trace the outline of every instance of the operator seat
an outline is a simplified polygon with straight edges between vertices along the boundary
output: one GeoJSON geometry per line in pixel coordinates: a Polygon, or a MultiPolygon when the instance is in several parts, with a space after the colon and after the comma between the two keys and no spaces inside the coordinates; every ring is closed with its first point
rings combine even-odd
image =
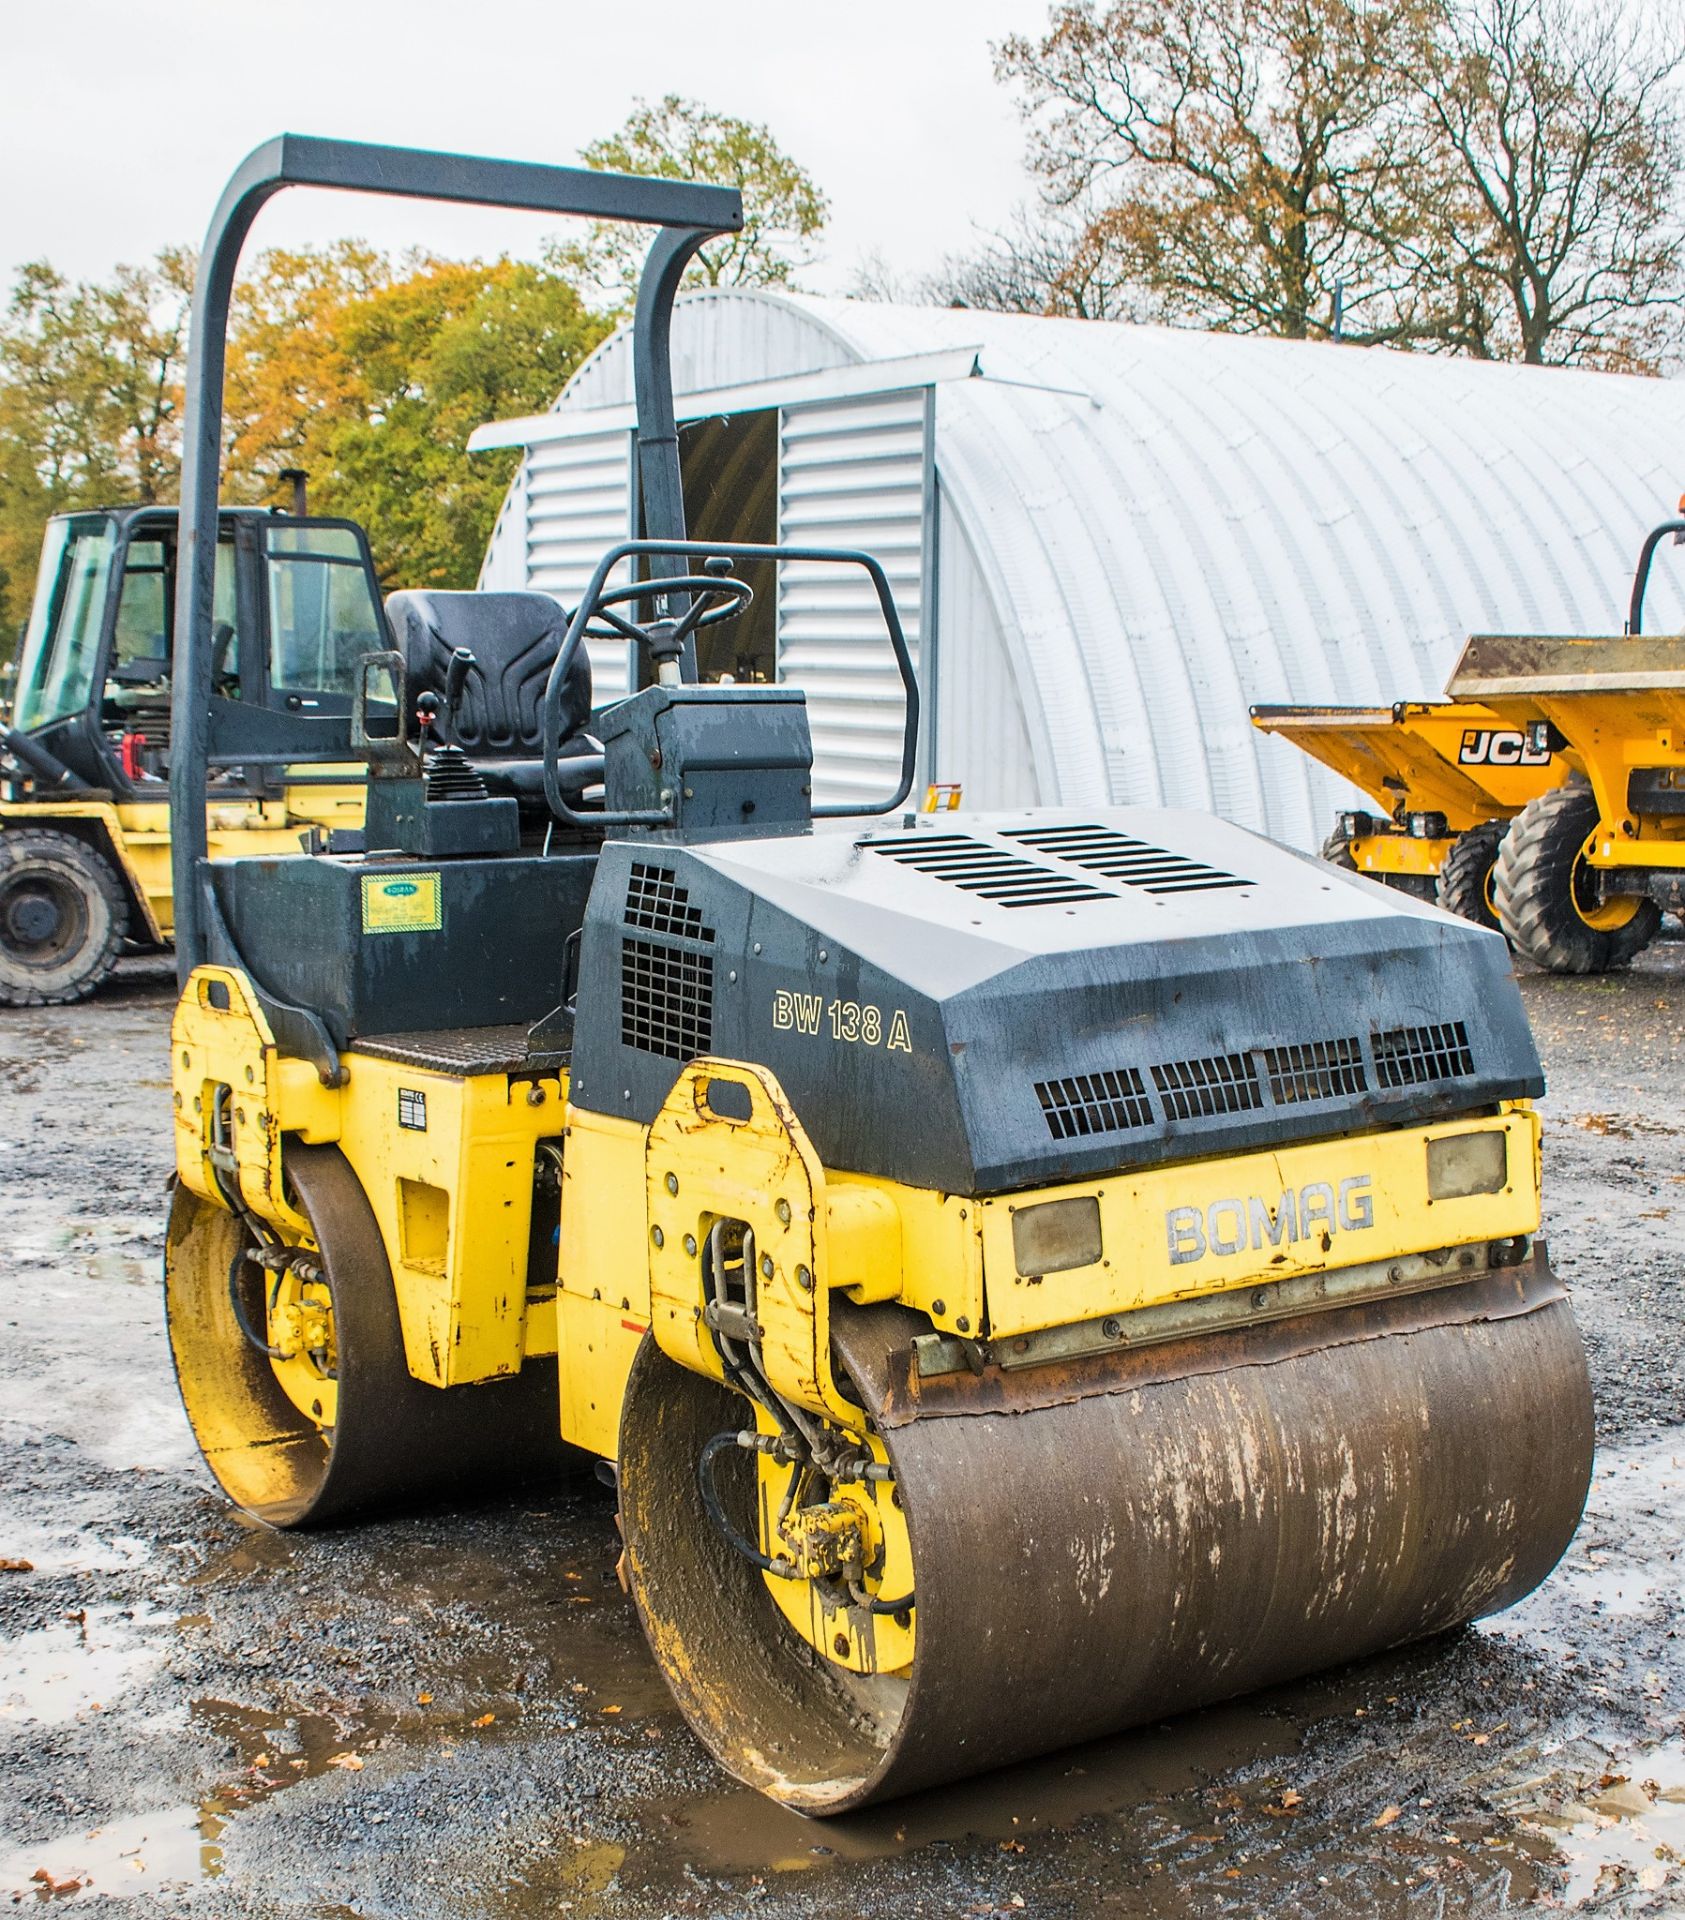
{"type": "MultiPolygon", "coordinates": [[[[420,693],[433,692],[442,702],[436,727],[440,740],[459,746],[494,794],[511,794],[523,801],[523,809],[544,807],[541,719],[545,685],[567,630],[569,615],[552,596],[537,592],[484,592],[405,590],[391,595],[385,606],[395,645],[404,657],[411,705],[420,693]],[[453,712],[446,708],[452,658],[458,648],[473,655],[453,712]]],[[[561,694],[561,755],[572,759],[595,754],[599,748],[585,734],[592,707],[591,668],[583,646],[572,663],[561,694]]]]}

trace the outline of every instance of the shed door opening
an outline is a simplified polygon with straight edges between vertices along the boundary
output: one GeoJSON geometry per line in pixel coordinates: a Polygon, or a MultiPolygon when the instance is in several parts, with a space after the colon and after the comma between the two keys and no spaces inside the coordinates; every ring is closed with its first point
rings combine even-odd
{"type": "MultiPolygon", "coordinates": [[[[692,540],[775,544],[777,539],[778,412],[775,408],[684,423],[679,430],[687,527],[692,540]]],[[[777,678],[777,578],[773,565],[756,561],[735,569],[755,593],[747,613],[698,635],[698,671],[702,682],[718,682],[728,677],[738,682],[768,683],[777,678]]]]}

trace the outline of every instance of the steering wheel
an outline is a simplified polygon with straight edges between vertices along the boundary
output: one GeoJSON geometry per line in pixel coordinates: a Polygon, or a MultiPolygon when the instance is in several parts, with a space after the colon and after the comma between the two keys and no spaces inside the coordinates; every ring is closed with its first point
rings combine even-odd
{"type": "MultiPolygon", "coordinates": [[[[582,638],[624,638],[645,645],[654,661],[679,658],[685,640],[700,628],[721,624],[741,615],[755,599],[752,587],[730,574],[731,561],[722,557],[705,560],[702,574],[656,577],[595,594],[585,606],[582,638]],[[678,620],[626,618],[612,610],[617,607],[637,604],[674,594],[690,594],[690,605],[678,620]]],[[[580,618],[580,609],[574,610],[569,623],[580,618]]]]}

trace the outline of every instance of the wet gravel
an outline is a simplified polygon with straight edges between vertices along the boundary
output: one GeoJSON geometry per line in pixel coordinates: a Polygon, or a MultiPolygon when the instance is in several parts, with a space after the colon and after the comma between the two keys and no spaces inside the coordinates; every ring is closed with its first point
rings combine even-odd
{"type": "Polygon", "coordinates": [[[30,1568],[0,1572],[0,1904],[107,1903],[108,1912],[274,1916],[613,1916],[1206,1915],[1431,1916],[1543,1909],[1661,1913],[1685,1906],[1685,1655],[1676,1636],[1685,1530],[1685,1159],[1676,1093],[1685,1046],[1685,944],[1662,944],[1622,978],[1523,981],[1547,1068],[1547,1232],[1585,1331],[1598,1403],[1599,1467],[1585,1526],[1547,1586],[1498,1622],[1304,1683],[826,1826],[801,1821],[722,1779],[671,1707],[616,1581],[611,1499],[588,1473],[489,1503],[316,1536],[273,1535],[241,1522],[209,1490],[175,1400],[156,1284],[169,1156],[166,974],[136,967],[90,1007],[0,1015],[0,1559],[30,1568]]]}

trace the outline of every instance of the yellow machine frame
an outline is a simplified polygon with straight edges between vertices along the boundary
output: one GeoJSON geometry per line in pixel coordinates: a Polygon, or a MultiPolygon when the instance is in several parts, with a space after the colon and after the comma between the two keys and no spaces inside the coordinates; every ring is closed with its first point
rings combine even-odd
{"type": "Polygon", "coordinates": [[[1480,700],[1462,698],[1435,702],[1400,702],[1390,707],[1254,706],[1250,716],[1259,731],[1286,739],[1370,797],[1384,817],[1347,839],[1353,862],[1360,871],[1376,875],[1436,876],[1458,836],[1488,821],[1513,818],[1533,797],[1562,783],[1568,770],[1557,754],[1533,744],[1513,717],[1480,700]]]}
{"type": "MultiPolygon", "coordinates": [[[[84,839],[108,858],[125,887],[132,913],[131,936],[158,945],[170,944],[174,928],[169,801],[160,800],[118,802],[102,799],[56,799],[49,801],[0,801],[0,831],[29,827],[51,828],[84,839]]],[[[211,799],[207,807],[209,852],[212,860],[299,853],[299,833],[313,825],[328,828],[360,828],[365,807],[362,782],[349,780],[343,785],[308,785],[288,788],[279,799],[211,799]]]]}
{"type": "Polygon", "coordinates": [[[772,1073],[757,1064],[699,1059],[684,1070],[651,1126],[571,1110],[567,1075],[447,1074],[347,1051],[345,1085],[326,1088],[308,1063],[281,1057],[248,979],[233,969],[206,966],[192,974],[172,1027],[177,1166],[183,1184],[220,1207],[231,1179],[244,1205],[295,1244],[309,1229],[287,1196],[287,1143],[337,1144],[370,1200],[391,1267],[410,1373],[440,1388],[516,1374],[527,1359],[558,1355],[562,1437],[614,1460],[625,1381],[644,1333],[689,1370],[722,1379],[720,1355],[705,1329],[698,1249],[716,1221],[742,1223],[753,1236],[764,1363],[779,1395],[849,1429],[862,1417],[831,1371],[830,1298],[901,1302],[930,1317],[933,1367],[983,1333],[1033,1361],[1061,1342],[1120,1347],[1186,1332],[1188,1312],[1266,1318],[1333,1297],[1353,1299],[1462,1278],[1480,1245],[1524,1239],[1539,1227],[1539,1125],[1525,1101],[1494,1113],[975,1199],[826,1170],[772,1073]],[[535,1157],[548,1151],[560,1159],[561,1200],[556,1269],[528,1276],[535,1157]],[[748,1090],[749,1118],[727,1118],[709,1102],[719,1081],[748,1090]],[[400,1095],[425,1099],[426,1130],[399,1128],[400,1095]]]}

